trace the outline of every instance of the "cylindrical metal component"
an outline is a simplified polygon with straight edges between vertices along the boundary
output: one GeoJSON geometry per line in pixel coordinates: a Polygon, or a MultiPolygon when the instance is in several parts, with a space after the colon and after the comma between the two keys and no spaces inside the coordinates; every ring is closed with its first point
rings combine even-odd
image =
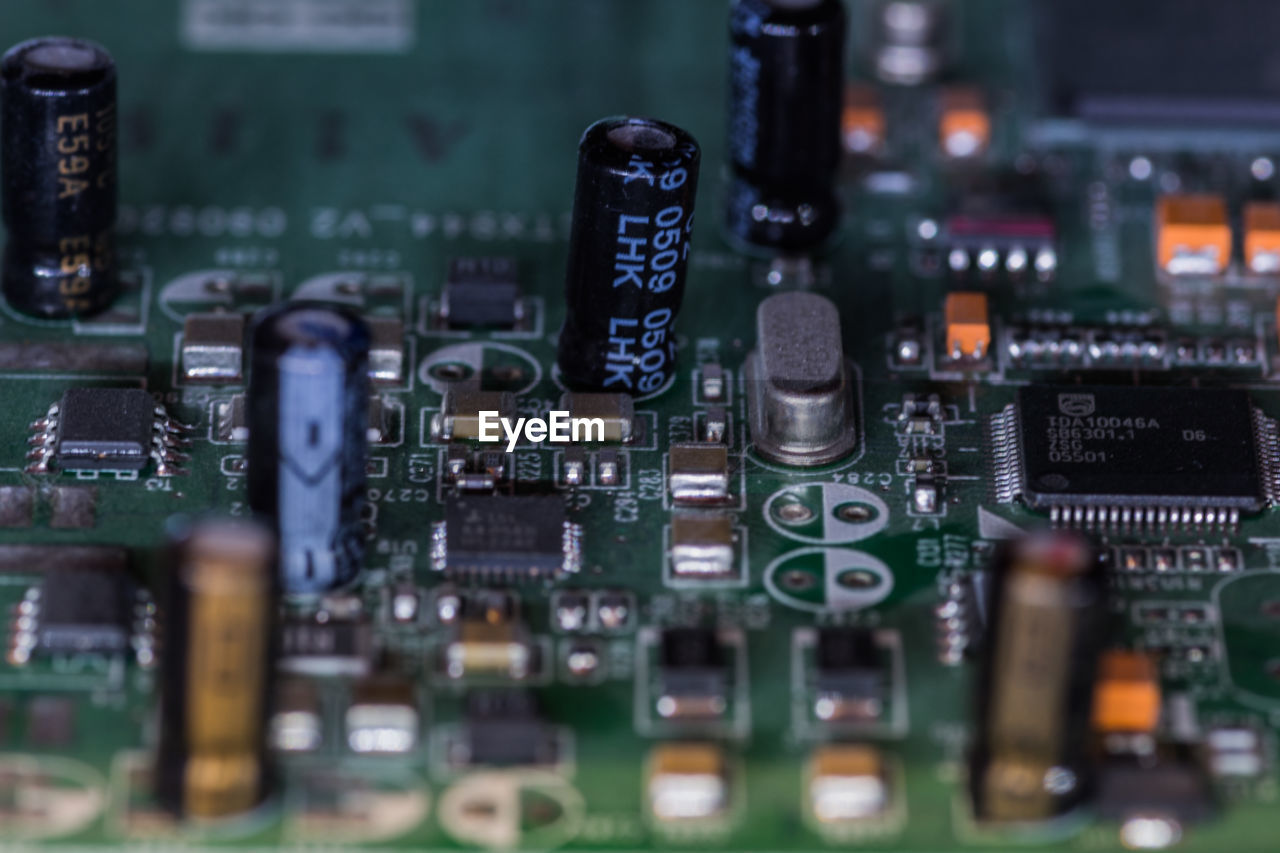
{"type": "Polygon", "coordinates": [[[365,548],[361,516],[365,500],[368,410],[370,394],[368,374],[370,331],[361,318],[336,305],[299,301],[269,309],[257,321],[253,332],[248,407],[248,490],[250,507],[262,517],[273,521],[279,539],[281,584],[285,594],[318,594],[351,583],[359,573],[365,548]]]}
{"type": "Polygon", "coordinates": [[[108,307],[119,291],[113,230],[117,207],[116,70],[111,56],[96,43],[70,38],[43,38],[20,43],[6,53],[0,63],[0,181],[4,221],[8,234],[3,260],[3,294],[13,309],[38,317],[59,318],[90,315],[108,307]]]}
{"type": "Polygon", "coordinates": [[[559,344],[558,363],[564,382],[574,390],[596,390],[642,395],[662,390],[674,375],[675,340],[673,324],[683,297],[700,157],[698,143],[686,132],[671,124],[651,119],[618,117],[601,120],[587,128],[580,143],[566,283],[567,313],[559,344]]]}
{"type": "Polygon", "coordinates": [[[874,13],[874,71],[877,77],[887,83],[910,86],[919,85],[935,78],[941,70],[945,61],[947,22],[946,0],[883,0],[874,13]]]}
{"type": "Polygon", "coordinates": [[[772,295],[760,303],[757,310],[757,343],[745,362],[750,430],[753,450],[765,458],[788,465],[811,466],[827,464],[851,453],[858,442],[853,374],[844,355],[839,313],[833,302],[817,294],[793,291],[772,295]]]}
{"type": "Polygon", "coordinates": [[[726,229],[733,242],[768,250],[797,251],[813,248],[828,238],[838,225],[840,209],[833,185],[840,159],[846,17],[841,0],[736,0],[730,19],[730,92],[728,132],[731,179],[726,202],[726,229]]]}
{"type": "Polygon", "coordinates": [[[274,663],[276,607],[276,542],[271,532],[260,524],[245,520],[217,519],[184,526],[173,539],[168,568],[169,589],[163,617],[161,732],[154,790],[163,804],[177,815],[202,818],[228,817],[250,810],[262,800],[271,782],[265,736],[274,663]]]}

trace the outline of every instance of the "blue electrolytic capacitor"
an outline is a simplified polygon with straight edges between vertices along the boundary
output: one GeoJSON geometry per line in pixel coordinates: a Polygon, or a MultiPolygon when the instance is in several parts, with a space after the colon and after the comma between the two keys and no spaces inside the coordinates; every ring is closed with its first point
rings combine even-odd
{"type": "Polygon", "coordinates": [[[367,450],[369,328],[359,317],[336,305],[310,302],[292,302],[269,310],[259,317],[253,333],[248,408],[249,435],[248,462],[249,503],[254,512],[273,521],[279,541],[281,586],[286,594],[315,594],[338,588],[357,578],[365,549],[361,515],[365,497],[367,450]]]}

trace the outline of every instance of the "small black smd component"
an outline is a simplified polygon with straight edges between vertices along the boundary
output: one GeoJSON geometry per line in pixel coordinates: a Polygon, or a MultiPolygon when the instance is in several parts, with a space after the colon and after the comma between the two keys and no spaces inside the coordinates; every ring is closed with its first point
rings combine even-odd
{"type": "Polygon", "coordinates": [[[828,627],[819,630],[815,650],[815,685],[820,695],[819,701],[820,715],[825,717],[846,716],[834,713],[850,703],[864,709],[869,717],[878,713],[885,686],[885,674],[881,651],[870,629],[851,627],[828,627]]]}
{"type": "Polygon", "coordinates": [[[463,740],[451,757],[453,763],[474,766],[522,766],[555,764],[560,753],[555,729],[544,721],[533,693],[520,689],[480,689],[467,693],[463,740]]]}
{"type": "Polygon", "coordinates": [[[332,619],[326,622],[303,619],[287,621],[281,626],[281,657],[277,667],[284,672],[325,677],[340,676],[365,677],[373,671],[376,650],[372,627],[368,621],[362,618],[353,620],[332,619]]]}
{"type": "Polygon", "coordinates": [[[1261,441],[1259,437],[1274,436],[1275,424],[1255,410],[1246,391],[1229,389],[1085,386],[1058,387],[1034,385],[1020,388],[1016,402],[992,420],[992,443],[996,499],[1006,503],[1018,498],[1034,509],[1048,510],[1055,524],[1083,527],[1145,526],[1164,527],[1232,526],[1241,514],[1260,511],[1276,494],[1274,440],[1261,441]]]}
{"type": "Polygon", "coordinates": [[[563,499],[557,495],[510,496],[504,495],[469,496],[452,498],[447,504],[442,529],[438,528],[433,559],[435,568],[452,572],[509,576],[517,578],[552,576],[577,570],[580,556],[575,527],[568,522],[563,499]]]}
{"type": "Polygon", "coordinates": [[[135,601],[135,588],[131,580],[122,572],[85,565],[76,567],[57,566],[47,569],[35,600],[35,627],[33,632],[37,651],[47,653],[65,653],[86,652],[105,653],[124,652],[129,648],[135,601]]]}
{"type": "Polygon", "coordinates": [[[493,327],[510,329],[518,326],[525,315],[516,262],[512,257],[465,257],[451,259],[439,310],[442,322],[450,328],[493,327]]]}
{"type": "Polygon", "coordinates": [[[722,716],[727,708],[728,673],[724,648],[715,631],[708,628],[668,628],[662,632],[658,654],[659,676],[659,696],[656,707],[660,716],[671,719],[688,718],[712,718],[722,716]]]}
{"type": "Polygon", "coordinates": [[[1160,744],[1154,756],[1109,756],[1102,763],[1097,774],[1096,802],[1099,816],[1104,819],[1125,821],[1137,815],[1154,814],[1165,815],[1184,824],[1207,819],[1214,811],[1213,797],[1206,773],[1185,745],[1160,744]]]}

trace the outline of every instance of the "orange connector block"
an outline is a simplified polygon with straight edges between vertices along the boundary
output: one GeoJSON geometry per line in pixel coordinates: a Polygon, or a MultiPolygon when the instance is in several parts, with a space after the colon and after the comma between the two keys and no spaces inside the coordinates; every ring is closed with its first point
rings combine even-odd
{"type": "Polygon", "coordinates": [[[1094,694],[1093,723],[1095,730],[1101,733],[1152,733],[1160,720],[1161,693],[1155,661],[1145,653],[1126,650],[1111,650],[1102,655],[1094,694]]]}
{"type": "Polygon", "coordinates": [[[988,353],[991,341],[991,331],[988,316],[988,299],[986,294],[978,292],[952,292],[947,295],[944,305],[945,343],[949,356],[954,359],[981,359],[988,353]]]}
{"type": "Polygon", "coordinates": [[[841,120],[843,147],[847,153],[855,155],[870,155],[880,150],[884,143],[886,131],[885,116],[875,87],[863,84],[851,84],[846,87],[841,120]]]}
{"type": "Polygon", "coordinates": [[[1156,248],[1157,262],[1160,268],[1173,275],[1215,275],[1223,271],[1231,259],[1232,235],[1226,202],[1220,195],[1170,195],[1161,197],[1157,200],[1155,212],[1156,248]]]}
{"type": "Polygon", "coordinates": [[[1244,261],[1249,271],[1258,274],[1280,274],[1280,202],[1252,202],[1245,205],[1243,213],[1244,235],[1244,261]]]}
{"type": "Polygon", "coordinates": [[[945,90],[941,96],[939,123],[939,137],[943,153],[949,158],[965,158],[980,155],[988,148],[991,138],[991,121],[984,99],[978,90],[966,88],[945,90]]]}

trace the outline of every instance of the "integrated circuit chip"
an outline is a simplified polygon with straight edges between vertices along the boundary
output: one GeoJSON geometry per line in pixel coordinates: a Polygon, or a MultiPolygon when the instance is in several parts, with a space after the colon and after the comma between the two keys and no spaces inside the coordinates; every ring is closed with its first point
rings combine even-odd
{"type": "Polygon", "coordinates": [[[446,506],[445,521],[436,530],[433,543],[433,565],[438,570],[477,574],[492,574],[519,578],[552,576],[577,570],[580,554],[576,527],[568,522],[563,498],[557,495],[506,496],[502,495],[469,495],[451,499],[446,506]]]}
{"type": "Polygon", "coordinates": [[[1018,498],[1034,509],[1048,509],[1055,523],[1084,527],[1121,525],[1190,526],[1235,525],[1241,513],[1259,512],[1275,494],[1272,442],[1259,442],[1259,434],[1274,431],[1274,424],[1255,410],[1246,392],[1232,389],[1137,387],[1076,387],[1030,386],[1020,389],[1016,403],[992,420],[996,497],[1005,503],[1018,498]]]}
{"type": "Polygon", "coordinates": [[[35,648],[42,653],[122,653],[129,648],[134,608],[134,584],[123,572],[92,565],[48,567],[41,585],[28,598],[33,602],[35,648]]]}
{"type": "Polygon", "coordinates": [[[64,470],[138,471],[154,461],[161,476],[180,472],[170,464],[186,458],[177,451],[180,443],[176,436],[179,429],[157,405],[149,392],[138,388],[80,387],[66,390],[59,402],[51,407],[44,418],[36,422],[35,448],[29,456],[33,461],[28,470],[33,473],[46,473],[52,465],[64,470]]]}
{"type": "Polygon", "coordinates": [[[1280,113],[1280,80],[1274,72],[1274,34],[1280,25],[1280,5],[1268,0],[1237,0],[1228,7],[1206,0],[1051,0],[1031,5],[1037,18],[1036,53],[1043,76],[1042,84],[1051,110],[1098,123],[1176,125],[1198,124],[1218,127],[1272,123],[1280,113]]]}
{"type": "Polygon", "coordinates": [[[60,467],[70,469],[140,469],[145,467],[150,454],[155,417],[155,403],[150,394],[141,389],[97,388],[73,388],[64,393],[60,406],[55,457],[60,467]]]}

